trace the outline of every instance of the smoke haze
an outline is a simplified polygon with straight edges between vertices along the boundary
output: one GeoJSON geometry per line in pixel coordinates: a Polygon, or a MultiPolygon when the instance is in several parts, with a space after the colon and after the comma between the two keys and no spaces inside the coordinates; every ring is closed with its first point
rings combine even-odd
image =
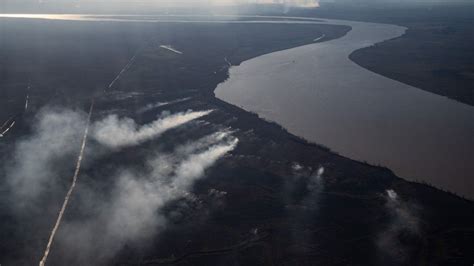
{"type": "Polygon", "coordinates": [[[145,242],[165,228],[168,220],[164,214],[160,213],[160,209],[170,202],[187,196],[196,180],[203,176],[205,170],[212,166],[217,160],[236,147],[238,140],[226,134],[222,132],[207,136],[208,144],[205,148],[199,140],[177,147],[174,152],[167,154],[156,153],[147,159],[146,170],[142,172],[129,169],[120,169],[115,175],[116,183],[111,185],[113,188],[110,198],[103,199],[101,195],[86,189],[81,190],[83,204],[91,206],[90,200],[95,202],[95,213],[91,218],[85,221],[70,221],[65,223],[58,236],[58,243],[62,250],[76,262],[87,263],[110,259],[127,243],[145,242]],[[182,151],[194,151],[190,154],[183,154],[182,151]]]}
{"type": "MultiPolygon", "coordinates": [[[[59,255],[60,260],[82,265],[106,263],[110,259],[128,243],[142,245],[165,228],[169,220],[160,210],[172,201],[190,198],[192,187],[195,181],[204,176],[205,172],[221,158],[236,147],[238,141],[229,129],[223,129],[195,140],[191,140],[175,147],[172,152],[165,153],[155,150],[145,156],[144,167],[125,166],[104,176],[108,181],[96,181],[100,184],[106,185],[106,188],[87,182],[79,182],[74,195],[74,212],[67,213],[58,231],[52,252],[59,255]]],[[[85,112],[59,108],[44,108],[38,113],[33,122],[31,134],[15,143],[12,161],[6,168],[7,180],[13,204],[11,208],[16,211],[37,202],[39,197],[53,193],[61,196],[65,187],[58,185],[69,183],[86,121],[85,112]]],[[[138,145],[149,139],[158,137],[164,132],[210,113],[211,111],[189,111],[164,115],[147,125],[139,126],[130,118],[121,119],[116,116],[110,116],[92,124],[94,131],[92,135],[98,142],[112,148],[105,152],[100,145],[88,145],[88,153],[94,155],[90,161],[119,152],[118,147],[138,145]]],[[[209,197],[221,198],[226,193],[213,190],[209,197]]],[[[41,213],[52,206],[40,206],[35,206],[35,213],[41,213]]],[[[83,175],[81,181],[92,178],[83,175]]]]}
{"type": "Polygon", "coordinates": [[[50,189],[54,189],[59,180],[60,174],[74,166],[72,162],[69,167],[65,166],[60,162],[66,158],[75,156],[80,146],[81,134],[85,125],[86,117],[85,113],[65,109],[53,108],[45,108],[37,114],[32,125],[33,133],[29,136],[17,142],[14,148],[12,162],[6,165],[7,181],[16,203],[22,206],[33,202],[46,188],[50,189]]]}
{"type": "MultiPolygon", "coordinates": [[[[40,12],[45,13],[51,12],[72,13],[135,13],[149,14],[154,11],[160,12],[176,8],[190,10],[207,12],[222,8],[238,6],[256,6],[265,5],[282,6],[286,8],[295,7],[318,7],[319,0],[154,0],[143,0],[139,1],[125,0],[111,0],[107,1],[91,0],[76,0],[72,1],[66,0],[4,0],[2,3],[3,12],[14,13],[23,13],[27,12],[36,13],[40,12]]],[[[225,10],[230,13],[233,10],[225,10]]]]}
{"type": "Polygon", "coordinates": [[[195,112],[191,111],[171,115],[160,118],[147,125],[138,126],[133,119],[127,118],[120,118],[116,115],[111,115],[100,121],[93,124],[92,136],[100,143],[110,148],[114,148],[116,149],[121,147],[135,145],[156,137],[168,130],[177,127],[195,119],[205,116],[212,112],[212,110],[205,111],[199,111],[195,112]]]}
{"type": "Polygon", "coordinates": [[[386,209],[389,215],[389,223],[385,230],[379,233],[376,240],[376,244],[380,252],[381,260],[396,261],[400,263],[405,263],[409,252],[401,242],[400,235],[410,236],[410,237],[415,238],[420,235],[420,220],[417,214],[417,207],[414,205],[404,201],[400,198],[394,189],[388,189],[384,196],[386,200],[386,209]]]}

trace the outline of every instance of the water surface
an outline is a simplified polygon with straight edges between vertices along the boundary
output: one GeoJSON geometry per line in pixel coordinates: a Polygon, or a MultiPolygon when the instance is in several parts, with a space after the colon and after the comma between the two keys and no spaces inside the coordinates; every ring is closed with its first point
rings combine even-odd
{"type": "MultiPolygon", "coordinates": [[[[376,74],[360,67],[347,58],[353,51],[382,41],[401,36],[407,30],[402,27],[391,25],[333,20],[326,20],[326,24],[349,25],[353,29],[345,36],[335,40],[299,47],[254,58],[230,69],[230,78],[216,88],[215,93],[217,97],[282,125],[292,133],[314,142],[324,145],[345,156],[358,160],[386,166],[395,171],[398,175],[407,179],[426,182],[474,199],[474,107],[469,106],[401,83],[376,74]]],[[[107,22],[191,23],[292,24],[319,24],[322,20],[300,17],[250,16],[241,17],[221,15],[209,16],[176,16],[172,15],[156,16],[40,14],[0,14],[4,18],[18,18],[107,22]]]]}
{"type": "Polygon", "coordinates": [[[335,40],[308,45],[265,55],[249,60],[231,68],[229,79],[216,88],[215,95],[222,100],[256,113],[263,118],[277,122],[294,134],[316,143],[324,145],[345,156],[358,160],[389,167],[399,176],[412,180],[426,182],[474,199],[474,108],[469,106],[390,79],[369,71],[357,65],[348,58],[353,51],[376,43],[403,35],[405,28],[393,25],[331,20],[327,21],[331,24],[348,25],[353,28],[347,35],[335,40]]]}

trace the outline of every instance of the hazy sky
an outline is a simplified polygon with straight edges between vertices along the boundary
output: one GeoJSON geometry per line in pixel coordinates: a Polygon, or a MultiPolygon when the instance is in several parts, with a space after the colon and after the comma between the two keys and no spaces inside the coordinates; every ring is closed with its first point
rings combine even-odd
{"type": "Polygon", "coordinates": [[[282,4],[288,7],[317,7],[319,0],[0,0],[0,13],[9,12],[47,12],[51,10],[62,11],[66,12],[73,11],[71,12],[79,11],[84,9],[96,12],[112,12],[116,11],[123,12],[130,12],[142,10],[152,11],[158,9],[178,7],[192,8],[204,8],[234,5],[253,4],[282,4]]]}
{"type": "Polygon", "coordinates": [[[312,6],[317,5],[319,0],[109,0],[105,1],[93,0],[2,0],[6,5],[21,4],[38,4],[61,3],[88,3],[104,4],[105,3],[113,5],[114,4],[150,4],[158,6],[172,6],[195,5],[223,5],[246,4],[273,4],[271,3],[279,4],[283,4],[303,6],[312,6]]]}
{"type": "MultiPolygon", "coordinates": [[[[318,7],[320,3],[342,3],[346,4],[353,3],[357,4],[362,3],[374,4],[381,3],[432,3],[436,2],[441,3],[447,3],[447,1],[439,0],[0,0],[0,13],[45,12],[107,12],[123,12],[132,13],[136,12],[140,13],[166,9],[166,8],[183,7],[190,9],[213,10],[209,8],[222,6],[252,4],[281,4],[287,7],[318,7]]],[[[468,2],[473,0],[452,0],[451,2],[468,2]]]]}

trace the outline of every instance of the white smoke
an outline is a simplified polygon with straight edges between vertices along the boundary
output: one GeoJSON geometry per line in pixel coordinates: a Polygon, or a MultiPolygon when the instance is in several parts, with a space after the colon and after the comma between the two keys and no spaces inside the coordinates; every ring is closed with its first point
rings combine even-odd
{"type": "Polygon", "coordinates": [[[398,197],[398,194],[392,189],[390,189],[386,191],[387,195],[391,202],[393,202],[397,201],[398,197]]]}
{"type": "Polygon", "coordinates": [[[297,171],[295,172],[302,170],[304,167],[298,163],[297,162],[293,162],[295,163],[292,163],[292,167],[293,171],[297,171]]]}
{"type": "MultiPolygon", "coordinates": [[[[6,169],[8,183],[16,202],[20,205],[26,204],[33,201],[47,188],[54,189],[59,175],[65,167],[61,167],[60,161],[68,156],[72,156],[79,150],[80,146],[81,135],[85,125],[86,117],[84,113],[63,109],[55,109],[47,108],[40,111],[36,117],[32,129],[32,134],[16,143],[11,160],[6,169]]],[[[70,169],[75,165],[71,162],[70,169]]]]}
{"type": "Polygon", "coordinates": [[[322,166],[320,166],[317,171],[315,176],[310,176],[310,179],[307,184],[307,189],[313,193],[312,197],[315,197],[314,193],[316,193],[320,192],[323,188],[324,183],[323,182],[324,167],[322,166]]]}
{"type": "MultiPolygon", "coordinates": [[[[15,145],[11,160],[5,164],[6,179],[15,202],[21,205],[33,202],[48,188],[53,192],[57,185],[71,175],[70,171],[74,165],[73,160],[80,147],[81,135],[85,126],[86,114],[80,111],[58,108],[47,108],[39,111],[34,120],[32,127],[32,133],[24,139],[20,139],[15,145]],[[68,163],[61,163],[66,159],[68,163]]],[[[120,119],[114,115],[109,116],[101,121],[94,123],[94,137],[101,143],[114,148],[138,144],[146,140],[157,136],[168,130],[210,113],[212,111],[188,112],[166,116],[140,128],[133,120],[128,118],[120,119]]],[[[222,132],[214,136],[221,139],[229,133],[222,132]]],[[[213,137],[202,141],[201,145],[208,143],[213,137]]]]}
{"type": "Polygon", "coordinates": [[[376,239],[376,245],[381,253],[381,257],[385,260],[393,261],[397,261],[400,263],[405,263],[409,252],[401,242],[399,237],[402,233],[410,235],[413,237],[417,237],[420,233],[419,222],[419,218],[417,215],[417,207],[402,200],[394,189],[388,189],[385,194],[386,204],[385,206],[390,216],[389,223],[386,228],[379,233],[376,239]]]}
{"type": "Polygon", "coordinates": [[[233,132],[228,129],[224,129],[207,136],[205,136],[195,141],[189,142],[184,145],[177,147],[175,151],[175,155],[179,155],[184,156],[188,154],[191,154],[215,144],[224,140],[229,137],[232,133],[233,132]]]}
{"type": "Polygon", "coordinates": [[[176,188],[187,188],[194,179],[194,178],[199,177],[204,173],[204,170],[210,166],[219,158],[236,147],[238,140],[234,139],[228,143],[224,145],[221,144],[213,146],[207,150],[203,152],[198,154],[192,155],[186,160],[180,164],[176,171],[176,176],[173,181],[171,185],[176,188]]]}
{"type": "Polygon", "coordinates": [[[208,190],[208,196],[218,199],[225,197],[227,194],[227,192],[226,191],[222,191],[212,188],[208,190]]]}
{"type": "MultiPolygon", "coordinates": [[[[80,181],[75,192],[76,206],[87,213],[86,217],[66,216],[57,234],[54,248],[61,258],[85,265],[92,261],[99,264],[109,259],[127,243],[145,239],[165,228],[168,221],[167,215],[160,214],[160,209],[170,202],[182,198],[189,198],[191,187],[217,160],[236,147],[238,140],[232,136],[228,128],[177,147],[171,154],[155,154],[147,159],[145,170],[124,169],[118,172],[109,186],[110,190],[90,186],[80,181]]],[[[39,112],[32,126],[32,133],[15,144],[11,162],[7,163],[5,171],[13,202],[19,206],[11,206],[15,210],[28,203],[39,203],[46,191],[62,196],[64,185],[69,183],[86,123],[86,116],[85,112],[54,108],[46,108],[39,112]]],[[[139,126],[131,119],[120,119],[114,115],[93,124],[94,133],[93,137],[101,143],[113,148],[139,144],[148,139],[156,137],[168,130],[210,113],[212,111],[188,112],[164,116],[147,125],[139,126]]],[[[104,155],[101,146],[88,145],[89,152],[96,157],[104,155]]],[[[42,212],[51,205],[32,206],[42,212]]],[[[226,193],[217,192],[213,194],[217,199],[226,193]]]]}
{"type": "MultiPolygon", "coordinates": [[[[94,217],[86,221],[67,223],[61,231],[58,239],[60,247],[68,254],[82,258],[81,263],[87,263],[84,258],[95,260],[99,258],[105,260],[111,257],[127,243],[140,242],[154,236],[166,227],[168,220],[160,211],[166,204],[178,199],[188,197],[194,182],[204,175],[205,170],[212,166],[217,160],[236,147],[238,139],[228,136],[221,138],[222,134],[216,133],[207,137],[209,145],[204,148],[198,141],[186,144],[177,148],[170,154],[156,154],[147,160],[147,170],[143,172],[128,170],[120,171],[113,187],[113,191],[110,198],[104,200],[94,217]],[[88,244],[78,248],[78,243],[86,243],[88,244]],[[182,151],[193,151],[193,153],[183,154],[182,151]],[[75,250],[74,255],[67,250],[75,250]]],[[[91,198],[101,198],[97,195],[91,198]]]]}
{"type": "Polygon", "coordinates": [[[148,104],[142,108],[141,108],[136,112],[139,113],[139,114],[147,112],[160,107],[171,105],[177,103],[183,102],[188,100],[192,98],[190,97],[185,97],[187,98],[182,98],[166,102],[159,102],[151,104],[148,104]]]}
{"type": "Polygon", "coordinates": [[[101,121],[94,123],[92,132],[92,136],[100,143],[111,148],[118,148],[136,145],[156,137],[168,130],[182,125],[195,119],[205,116],[212,112],[212,110],[205,111],[190,111],[182,113],[178,113],[160,118],[149,124],[141,126],[137,125],[133,119],[129,118],[120,118],[116,115],[110,115],[101,121]]]}
{"type": "Polygon", "coordinates": [[[394,220],[394,225],[402,229],[406,229],[412,232],[418,232],[419,228],[419,220],[416,216],[414,212],[414,208],[407,203],[401,200],[398,195],[393,189],[386,190],[386,196],[387,202],[386,206],[393,216],[394,220]]]}
{"type": "Polygon", "coordinates": [[[325,170],[324,167],[320,166],[318,169],[317,174],[317,178],[322,178],[323,175],[325,170]]]}

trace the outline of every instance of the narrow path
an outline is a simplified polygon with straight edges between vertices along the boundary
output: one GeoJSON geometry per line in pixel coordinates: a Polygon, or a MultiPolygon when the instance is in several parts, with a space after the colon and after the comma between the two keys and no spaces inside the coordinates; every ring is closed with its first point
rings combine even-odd
{"type": "Polygon", "coordinates": [[[24,111],[25,113],[28,109],[29,97],[30,84],[29,83],[27,88],[25,100],[24,111]]]}
{"type": "Polygon", "coordinates": [[[3,130],[14,118],[14,116],[12,116],[6,120],[0,127],[0,130],[3,130]]]}
{"type": "Polygon", "coordinates": [[[171,45],[160,45],[160,48],[162,48],[173,52],[177,54],[182,54],[184,53],[173,48],[172,47],[171,45]]]}
{"type": "MultiPolygon", "coordinates": [[[[115,82],[119,80],[122,74],[126,72],[133,64],[140,50],[139,48],[137,51],[128,62],[115,78],[112,81],[108,86],[107,89],[111,89],[114,86],[115,82]]],[[[106,92],[105,89],[104,92],[106,92]]]]}
{"type": "MultiPolygon", "coordinates": [[[[14,115],[7,119],[0,127],[0,138],[4,137],[14,126],[16,123],[16,122],[15,118],[22,114],[16,114],[18,115],[14,115]]],[[[23,110],[23,114],[26,113],[26,112],[28,108],[29,96],[28,92],[30,87],[30,85],[28,85],[27,89],[27,93],[25,97],[25,102],[23,110]]]]}
{"type": "Polygon", "coordinates": [[[323,37],[324,39],[326,35],[324,34],[323,34],[319,37],[314,39],[313,42],[317,42],[323,39],[323,37]]]}
{"type": "Polygon", "coordinates": [[[227,64],[229,68],[233,66],[232,65],[228,59],[226,58],[228,57],[224,57],[224,59],[227,64]]]}
{"type": "MultiPolygon", "coordinates": [[[[91,117],[93,113],[94,109],[95,98],[93,97],[90,104],[86,125],[83,136],[80,151],[76,163],[75,171],[74,172],[71,185],[66,195],[63,203],[54,226],[50,234],[47,245],[42,258],[39,263],[39,266],[43,266],[45,265],[53,243],[55,236],[60,225],[68,204],[77,182],[83,158],[89,130],[90,126],[91,117]]],[[[108,89],[112,88],[115,82],[120,79],[121,75],[127,71],[134,62],[136,57],[141,49],[138,49],[136,53],[132,57],[125,66],[108,86],[104,93],[106,93],[108,89]]]]}
{"type": "Polygon", "coordinates": [[[91,102],[87,120],[86,127],[84,133],[80,150],[79,155],[77,159],[76,166],[73,177],[71,185],[67,193],[55,224],[50,235],[45,252],[39,264],[40,266],[44,266],[46,262],[48,256],[56,234],[57,230],[58,229],[69,201],[73,191],[76,185],[82,161],[89,130],[91,117],[93,112],[94,106],[94,99],[92,99],[91,102]]]}
{"type": "Polygon", "coordinates": [[[12,121],[7,128],[0,133],[0,137],[4,137],[9,130],[15,125],[16,121],[14,119],[13,121],[11,117],[10,119],[5,122],[5,123],[9,123],[7,122],[12,121]]]}

